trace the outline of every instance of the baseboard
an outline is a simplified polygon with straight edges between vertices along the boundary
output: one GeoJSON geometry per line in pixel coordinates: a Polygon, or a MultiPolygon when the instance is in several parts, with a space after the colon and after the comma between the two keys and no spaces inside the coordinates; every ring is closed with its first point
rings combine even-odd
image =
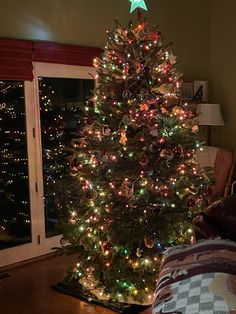
{"type": "Polygon", "coordinates": [[[24,266],[29,264],[36,263],[45,259],[47,259],[53,257],[57,255],[57,252],[52,252],[36,257],[32,258],[22,261],[12,264],[0,267],[0,272],[4,272],[7,271],[24,266]]]}

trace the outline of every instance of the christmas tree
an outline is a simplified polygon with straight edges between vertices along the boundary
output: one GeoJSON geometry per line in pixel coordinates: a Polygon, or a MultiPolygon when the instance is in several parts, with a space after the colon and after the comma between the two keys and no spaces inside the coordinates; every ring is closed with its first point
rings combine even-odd
{"type": "Polygon", "coordinates": [[[94,61],[97,73],[97,85],[94,91],[94,97],[85,105],[84,122],[71,162],[72,176],[77,178],[79,206],[71,212],[70,222],[65,233],[72,247],[77,248],[78,260],[69,273],[68,280],[76,285],[78,283],[99,298],[120,301],[131,302],[150,303],[155,289],[156,281],[162,253],[165,247],[188,241],[191,237],[191,222],[194,215],[200,210],[205,197],[208,182],[203,174],[199,172],[195,158],[195,152],[199,147],[197,118],[187,105],[182,103],[178,96],[181,83],[181,75],[175,68],[176,58],[171,51],[170,45],[163,46],[161,34],[156,26],[150,28],[146,20],[133,24],[131,21],[127,27],[122,27],[117,21],[115,30],[108,32],[108,38],[102,57],[94,61]]]}

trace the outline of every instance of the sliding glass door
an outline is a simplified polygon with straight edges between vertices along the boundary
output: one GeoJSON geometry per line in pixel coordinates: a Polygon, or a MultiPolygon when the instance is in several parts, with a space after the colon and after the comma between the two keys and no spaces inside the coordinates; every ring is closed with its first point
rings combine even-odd
{"type": "Polygon", "coordinates": [[[38,212],[36,206],[36,173],[35,169],[36,149],[34,133],[34,127],[35,108],[29,88],[29,82],[6,81],[0,81],[0,267],[34,257],[38,255],[39,251],[37,244],[38,226],[38,212]]]}
{"type": "Polygon", "coordinates": [[[74,189],[73,178],[69,176],[69,164],[72,157],[70,149],[79,133],[82,116],[82,107],[91,95],[94,84],[91,74],[94,75],[94,68],[87,67],[70,66],[36,63],[33,82],[16,82],[0,82],[0,154],[1,160],[0,173],[0,266],[13,263],[33,257],[52,252],[52,248],[60,245],[60,235],[57,227],[62,220],[66,220],[70,211],[76,203],[76,193],[74,189]]]}

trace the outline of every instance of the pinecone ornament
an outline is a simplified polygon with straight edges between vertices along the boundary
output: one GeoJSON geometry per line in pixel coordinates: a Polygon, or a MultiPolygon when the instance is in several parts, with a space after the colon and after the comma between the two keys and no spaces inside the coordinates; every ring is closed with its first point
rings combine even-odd
{"type": "Polygon", "coordinates": [[[87,199],[93,200],[97,198],[98,192],[96,190],[92,189],[91,189],[87,191],[86,196],[87,199]]]}

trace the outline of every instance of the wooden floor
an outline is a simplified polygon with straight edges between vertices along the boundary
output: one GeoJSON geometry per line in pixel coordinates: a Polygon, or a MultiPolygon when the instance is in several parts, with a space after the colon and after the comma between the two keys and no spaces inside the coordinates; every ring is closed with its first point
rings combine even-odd
{"type": "Polygon", "coordinates": [[[5,274],[9,274],[11,276],[1,279],[5,276],[0,276],[0,313],[3,314],[114,314],[115,312],[99,306],[95,306],[81,301],[78,299],[56,291],[51,288],[51,285],[57,283],[63,279],[66,274],[66,271],[71,264],[75,257],[69,256],[53,256],[49,258],[12,269],[4,271],[5,274]]]}

